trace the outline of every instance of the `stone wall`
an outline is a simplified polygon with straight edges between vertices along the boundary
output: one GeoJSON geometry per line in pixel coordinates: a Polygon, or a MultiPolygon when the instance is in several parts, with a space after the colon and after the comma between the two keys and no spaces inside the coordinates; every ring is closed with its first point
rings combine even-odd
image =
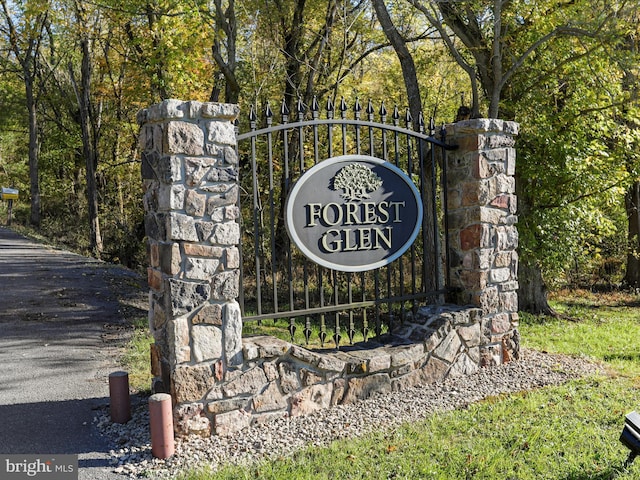
{"type": "Polygon", "coordinates": [[[170,392],[174,402],[174,424],[178,434],[229,435],[254,422],[267,421],[273,417],[302,415],[317,409],[360,400],[372,394],[433,382],[445,377],[471,374],[481,367],[507,362],[518,355],[517,306],[515,299],[517,263],[513,174],[514,163],[513,136],[518,126],[506,122],[475,120],[452,125],[453,141],[461,147],[448,157],[452,280],[459,289],[456,305],[426,306],[393,333],[368,344],[329,351],[313,351],[270,337],[242,338],[242,321],[237,300],[239,289],[239,251],[238,168],[233,124],[239,108],[233,105],[167,100],[139,114],[146,229],[149,245],[150,327],[156,340],[151,350],[155,392],[170,392]]]}
{"type": "Polygon", "coordinates": [[[356,402],[373,394],[401,390],[420,384],[429,384],[448,376],[470,375],[479,369],[480,346],[488,340],[481,333],[481,310],[449,305],[423,307],[393,335],[384,335],[375,342],[364,345],[343,348],[339,351],[312,351],[272,337],[252,337],[243,339],[244,366],[228,371],[226,376],[205,394],[200,402],[184,403],[176,408],[177,432],[182,433],[195,432],[194,424],[204,425],[203,418],[210,419],[202,433],[208,435],[210,428],[216,435],[230,435],[255,422],[264,422],[274,418],[304,415],[319,409],[356,402]]]}

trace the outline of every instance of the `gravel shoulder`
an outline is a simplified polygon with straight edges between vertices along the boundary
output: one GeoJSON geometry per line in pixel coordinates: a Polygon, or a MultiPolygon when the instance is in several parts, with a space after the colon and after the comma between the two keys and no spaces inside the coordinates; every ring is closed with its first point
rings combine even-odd
{"type": "Polygon", "coordinates": [[[254,426],[231,438],[214,437],[204,438],[193,436],[176,440],[176,454],[166,461],[152,458],[148,428],[148,407],[142,400],[134,407],[133,419],[125,425],[111,424],[107,413],[104,409],[96,417],[98,429],[118,445],[112,452],[115,471],[133,478],[141,476],[153,478],[175,478],[178,472],[206,465],[215,468],[225,464],[242,464],[289,455],[309,445],[324,446],[337,439],[358,437],[375,430],[393,429],[403,423],[419,421],[436,412],[462,408],[487,397],[559,384],[585,376],[605,373],[601,366],[586,359],[560,355],[553,355],[531,350],[523,350],[520,360],[498,367],[480,370],[477,374],[467,377],[451,378],[435,384],[376,396],[355,404],[337,406],[305,417],[281,418],[269,423],[254,426]]]}

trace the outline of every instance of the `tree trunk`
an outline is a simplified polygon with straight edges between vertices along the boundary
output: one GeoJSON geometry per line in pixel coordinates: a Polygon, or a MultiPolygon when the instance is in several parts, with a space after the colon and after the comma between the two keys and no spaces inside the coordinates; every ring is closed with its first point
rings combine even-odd
{"type": "Polygon", "coordinates": [[[161,14],[153,3],[149,2],[145,7],[149,31],[152,41],[152,53],[149,55],[155,55],[146,59],[146,64],[152,69],[151,88],[151,92],[152,96],[157,97],[161,100],[171,98],[167,71],[166,48],[162,45],[163,37],[162,29],[158,25],[158,20],[161,14]]]}
{"type": "MultiPolygon", "coordinates": [[[[627,248],[626,271],[623,282],[627,287],[640,288],[640,180],[637,175],[625,194],[625,207],[628,223],[628,243],[627,248]]],[[[637,107],[640,94],[640,89],[638,85],[638,79],[637,70],[633,68],[625,68],[622,85],[624,92],[628,94],[630,99],[629,106],[633,105],[637,107]]],[[[640,49],[640,43],[637,36],[630,33],[625,37],[624,48],[627,53],[636,55],[640,49]]],[[[630,156],[626,161],[627,170],[632,179],[638,173],[630,156]]],[[[625,127],[633,132],[638,130],[637,123],[631,120],[631,114],[625,122],[625,127]]],[[[626,104],[623,110],[625,116],[631,112],[626,104]]]]}
{"type": "MultiPolygon", "coordinates": [[[[521,252],[518,267],[518,281],[519,285],[518,296],[518,310],[534,314],[544,314],[552,316],[558,316],[557,312],[554,311],[549,304],[547,296],[548,291],[541,272],[540,265],[536,262],[534,253],[527,255],[521,252]]],[[[522,180],[516,169],[516,191],[518,200],[519,216],[519,222],[522,226],[527,224],[527,217],[533,208],[532,203],[532,199],[535,193],[526,188],[527,182],[522,180]]]]}
{"type": "MultiPolygon", "coordinates": [[[[414,61],[404,39],[397,30],[390,17],[386,6],[383,0],[372,0],[376,15],[387,38],[393,47],[400,62],[411,115],[413,119],[413,128],[418,132],[420,127],[419,123],[422,112],[422,104],[418,79],[414,61]]],[[[419,153],[422,185],[421,189],[423,204],[423,214],[422,237],[424,245],[433,245],[434,251],[438,251],[436,243],[440,239],[436,239],[432,227],[436,221],[433,211],[434,201],[432,156],[426,142],[419,142],[421,150],[419,153]]],[[[426,256],[422,276],[422,287],[424,291],[434,291],[439,289],[440,281],[437,261],[428,261],[429,256],[426,256]]]]}
{"type": "Polygon", "coordinates": [[[538,265],[522,261],[519,265],[518,279],[519,283],[518,298],[519,305],[518,306],[519,310],[535,314],[543,314],[553,316],[558,316],[557,312],[550,307],[547,296],[547,288],[538,265]]]}
{"type": "Polygon", "coordinates": [[[623,284],[635,288],[640,288],[640,181],[636,181],[630,187],[625,196],[625,204],[628,221],[628,247],[626,273],[623,284]]]}
{"type": "Polygon", "coordinates": [[[413,118],[414,124],[417,128],[417,123],[422,112],[422,105],[415,64],[411,53],[407,47],[406,43],[392,22],[385,3],[383,0],[371,0],[379,21],[387,38],[393,47],[395,51],[400,63],[406,90],[410,112],[413,118]]]}
{"type": "MultiPolygon", "coordinates": [[[[220,44],[220,40],[216,37],[212,49],[213,57],[225,80],[225,102],[230,103],[237,103],[239,98],[240,88],[236,75],[236,65],[237,67],[236,54],[237,26],[235,12],[235,0],[229,0],[227,8],[223,10],[222,0],[214,0],[215,12],[214,19],[217,30],[225,33],[226,37],[226,42],[225,47],[227,58],[223,58],[220,44]]],[[[218,87],[214,84],[212,95],[213,98],[218,87]]]]}
{"type": "Polygon", "coordinates": [[[82,129],[83,146],[86,168],[87,194],[88,209],[90,232],[90,249],[99,257],[103,249],[98,212],[98,199],[96,173],[98,161],[97,156],[97,146],[93,140],[95,136],[90,134],[92,129],[95,131],[95,124],[91,129],[93,121],[91,117],[90,102],[91,61],[88,40],[84,39],[82,42],[83,57],[81,71],[82,78],[81,80],[82,86],[80,98],[81,100],[80,105],[82,129]]]}
{"type": "MultiPolygon", "coordinates": [[[[296,112],[300,100],[303,106],[310,106],[314,100],[314,90],[319,71],[318,65],[322,57],[326,45],[326,41],[320,41],[304,49],[305,15],[306,0],[296,0],[290,24],[286,23],[286,8],[278,2],[283,30],[283,50],[286,60],[286,75],[284,93],[284,99],[288,112],[296,112]],[[311,59],[311,65],[307,65],[308,59],[311,59]],[[305,83],[304,76],[305,71],[307,75],[305,83]]],[[[284,220],[284,215],[286,200],[290,187],[289,180],[281,176],[279,192],[279,197],[273,199],[279,203],[277,222],[275,228],[276,242],[276,250],[274,254],[279,264],[286,261],[289,254],[289,238],[286,232],[284,220]]],[[[327,4],[327,14],[325,18],[325,23],[318,33],[318,37],[325,39],[335,20],[336,2],[332,1],[327,4]]],[[[304,153],[299,151],[299,141],[298,132],[294,131],[289,137],[289,143],[288,150],[290,159],[297,163],[304,153]]],[[[299,120],[298,115],[294,117],[299,120]]]]}
{"type": "Polygon", "coordinates": [[[17,59],[21,66],[25,88],[26,105],[28,113],[29,133],[29,166],[31,209],[30,223],[39,228],[41,221],[41,201],[39,183],[39,143],[37,109],[36,80],[38,76],[38,65],[37,61],[41,44],[41,34],[47,22],[48,12],[44,11],[36,15],[28,28],[18,29],[14,24],[15,14],[11,12],[7,0],[1,0],[0,3],[8,30],[8,38],[10,49],[17,59]],[[24,46],[20,44],[24,40],[24,46]]]}
{"type": "Polygon", "coordinates": [[[38,133],[37,106],[33,89],[33,78],[30,71],[25,70],[25,86],[29,125],[29,170],[30,184],[31,210],[30,221],[33,226],[39,227],[41,222],[41,200],[39,184],[39,142],[38,133]]]}
{"type": "MultiPolygon", "coordinates": [[[[85,161],[87,190],[88,216],[90,231],[90,250],[99,258],[103,250],[98,211],[98,199],[96,173],[98,161],[97,147],[98,127],[96,123],[96,119],[92,116],[90,95],[91,91],[91,79],[92,71],[89,39],[85,37],[80,39],[82,55],[80,87],[78,86],[74,76],[72,65],[69,65],[70,76],[74,89],[80,114],[80,123],[83,148],[83,154],[85,161]]],[[[82,16],[78,12],[78,21],[82,21],[82,16]]]]}

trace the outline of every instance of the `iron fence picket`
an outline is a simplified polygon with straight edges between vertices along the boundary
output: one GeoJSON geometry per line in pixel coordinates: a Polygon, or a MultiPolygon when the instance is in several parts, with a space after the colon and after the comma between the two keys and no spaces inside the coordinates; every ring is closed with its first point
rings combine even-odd
{"type": "MultiPolygon", "coordinates": [[[[408,114],[404,118],[405,126],[400,126],[400,116],[396,107],[388,124],[384,104],[379,109],[380,122],[376,122],[373,105],[370,100],[365,111],[367,119],[362,119],[360,102],[356,100],[352,110],[354,119],[347,118],[348,108],[343,98],[339,107],[339,118],[335,116],[332,102],[327,101],[326,118],[320,118],[320,108],[315,98],[310,113],[313,119],[307,120],[304,106],[299,101],[296,121],[291,121],[285,104],[281,109],[281,124],[274,124],[270,107],[266,109],[266,127],[257,129],[257,118],[252,107],[248,132],[236,134],[241,153],[244,140],[249,140],[251,179],[241,178],[242,192],[251,190],[253,224],[242,221],[244,238],[254,237],[249,245],[243,242],[242,265],[241,306],[245,322],[287,318],[291,340],[295,337],[298,320],[302,321],[304,341],[308,344],[312,339],[313,317],[319,318],[318,335],[322,347],[331,336],[336,347],[340,346],[346,331],[348,343],[353,343],[358,330],[365,341],[369,339],[369,315],[373,315],[375,336],[394,327],[393,322],[402,321],[408,312],[429,298],[442,298],[449,284],[448,261],[443,266],[440,240],[444,243],[444,259],[448,260],[448,235],[446,191],[439,183],[447,179],[444,164],[448,147],[445,137],[434,138],[433,123],[428,136],[421,125],[418,132],[411,128],[412,120],[408,114]],[[281,232],[284,200],[298,177],[323,158],[333,158],[336,140],[341,147],[341,155],[366,152],[404,170],[410,178],[419,177],[420,196],[430,195],[430,215],[434,221],[430,226],[423,222],[419,245],[412,245],[409,251],[388,265],[372,271],[358,273],[330,271],[313,263],[294,247],[287,236],[281,232]],[[436,278],[433,289],[427,288],[426,277],[433,266],[436,278]],[[320,141],[320,126],[325,133],[326,143],[320,141]],[[326,315],[333,315],[332,327],[328,327],[326,315]],[[429,243],[427,229],[432,229],[433,243],[429,243]],[[266,158],[267,165],[263,165],[259,158],[266,158]],[[263,177],[268,187],[261,187],[263,177]],[[443,195],[439,203],[437,198],[439,192],[443,195]],[[268,217],[268,228],[263,222],[268,217]],[[342,325],[343,315],[347,323],[342,325]],[[247,247],[252,244],[253,252],[247,247]]],[[[241,205],[243,215],[250,210],[241,205]]]]}

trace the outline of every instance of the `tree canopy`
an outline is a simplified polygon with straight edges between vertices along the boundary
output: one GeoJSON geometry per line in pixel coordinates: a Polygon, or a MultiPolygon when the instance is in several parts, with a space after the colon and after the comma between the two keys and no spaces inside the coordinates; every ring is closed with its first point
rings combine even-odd
{"type": "Polygon", "coordinates": [[[247,116],[251,105],[284,99],[289,112],[318,98],[373,98],[411,110],[414,121],[420,111],[442,123],[453,122],[458,111],[472,117],[498,117],[519,122],[517,183],[520,204],[521,260],[523,272],[531,268],[548,284],[605,280],[639,287],[640,113],[638,106],[638,2],[483,0],[447,2],[424,0],[209,0],[103,0],[88,3],[75,0],[1,0],[0,33],[0,185],[20,188],[22,200],[14,211],[18,219],[104,258],[134,266],[142,264],[144,255],[136,118],[138,110],[166,98],[239,103],[247,116]]]}

